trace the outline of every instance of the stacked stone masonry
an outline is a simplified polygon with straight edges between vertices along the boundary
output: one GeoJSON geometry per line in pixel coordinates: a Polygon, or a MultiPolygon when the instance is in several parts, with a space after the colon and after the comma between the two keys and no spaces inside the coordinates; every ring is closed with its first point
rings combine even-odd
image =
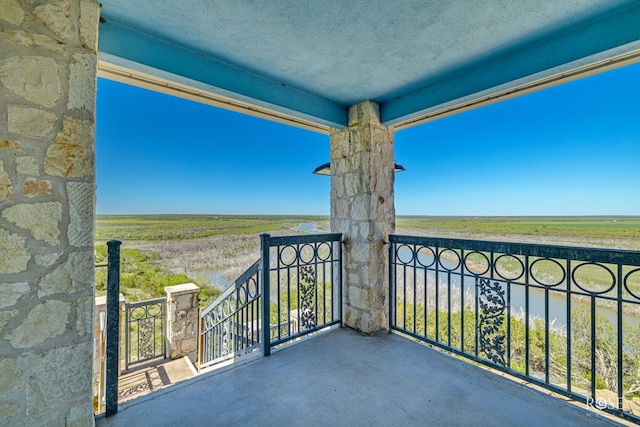
{"type": "Polygon", "coordinates": [[[42,425],[59,426],[85,426],[94,424],[91,399],[94,255],[93,250],[95,176],[94,165],[94,137],[97,49],[99,4],[92,0],[0,0],[0,254],[0,413],[0,426],[42,425]]]}
{"type": "Polygon", "coordinates": [[[330,134],[331,154],[331,229],[344,235],[344,320],[346,325],[366,333],[370,333],[388,328],[388,265],[387,244],[389,234],[393,233],[395,225],[394,192],[394,171],[393,129],[380,124],[378,106],[374,102],[366,101],[349,108],[349,125],[346,129],[330,134]]]}
{"type": "Polygon", "coordinates": [[[167,338],[169,346],[170,359],[174,359],[186,356],[195,364],[197,357],[198,327],[199,323],[198,302],[198,293],[200,288],[196,285],[191,283],[165,287],[167,295],[167,338]]]}

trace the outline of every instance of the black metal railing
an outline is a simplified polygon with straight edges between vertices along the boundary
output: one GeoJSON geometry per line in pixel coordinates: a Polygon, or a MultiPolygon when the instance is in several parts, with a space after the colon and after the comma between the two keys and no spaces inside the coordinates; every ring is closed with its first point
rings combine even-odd
{"type": "Polygon", "coordinates": [[[166,298],[162,297],[143,301],[125,303],[125,371],[137,366],[167,357],[166,316],[166,298]]]}
{"type": "Polygon", "coordinates": [[[390,240],[390,329],[396,331],[581,401],[588,405],[639,422],[640,418],[630,412],[630,401],[640,395],[640,262],[640,252],[434,238],[391,235],[390,240]]]}
{"type": "Polygon", "coordinates": [[[264,233],[261,237],[261,259],[254,264],[206,308],[201,311],[199,359],[199,368],[205,368],[243,354],[262,349],[264,355],[269,355],[272,347],[279,346],[334,325],[341,324],[341,234],[317,234],[281,237],[273,237],[264,233]]]}
{"type": "Polygon", "coordinates": [[[260,261],[257,261],[230,286],[212,303],[200,312],[200,330],[199,361],[200,367],[204,368],[258,348],[261,340],[260,313],[262,289],[260,279],[260,261]]]}
{"type": "Polygon", "coordinates": [[[341,322],[342,255],[341,250],[341,234],[319,234],[273,237],[263,233],[261,240],[265,295],[262,308],[269,313],[269,334],[265,334],[264,353],[268,355],[271,347],[280,345],[341,322]]]}
{"type": "Polygon", "coordinates": [[[118,391],[119,361],[120,320],[119,305],[120,281],[120,252],[121,242],[117,240],[112,240],[106,243],[108,248],[107,265],[107,293],[106,316],[106,339],[105,362],[105,414],[107,417],[116,414],[118,410],[118,391]]]}

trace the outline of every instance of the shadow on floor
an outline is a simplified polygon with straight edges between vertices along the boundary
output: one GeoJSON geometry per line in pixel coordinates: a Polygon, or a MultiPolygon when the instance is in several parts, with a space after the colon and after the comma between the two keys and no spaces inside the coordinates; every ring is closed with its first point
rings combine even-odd
{"type": "Polygon", "coordinates": [[[118,382],[118,403],[124,403],[193,377],[196,373],[190,363],[183,358],[174,360],[166,360],[156,365],[147,367],[130,372],[121,376],[118,382]]]}

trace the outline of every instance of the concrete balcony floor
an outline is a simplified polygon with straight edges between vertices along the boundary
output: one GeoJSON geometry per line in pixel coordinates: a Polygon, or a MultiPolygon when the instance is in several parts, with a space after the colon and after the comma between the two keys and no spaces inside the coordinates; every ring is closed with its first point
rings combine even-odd
{"type": "Polygon", "coordinates": [[[270,357],[257,359],[230,369],[203,375],[122,406],[114,417],[96,419],[96,426],[231,426],[235,425],[386,426],[465,425],[488,426],[587,426],[622,425],[587,410],[586,406],[569,403],[395,335],[364,336],[348,329],[338,329],[273,353],[270,357]]]}

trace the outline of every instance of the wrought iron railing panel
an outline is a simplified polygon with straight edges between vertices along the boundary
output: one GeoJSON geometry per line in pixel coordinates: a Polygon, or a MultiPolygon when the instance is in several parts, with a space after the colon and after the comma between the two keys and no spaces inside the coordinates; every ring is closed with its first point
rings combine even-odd
{"type": "Polygon", "coordinates": [[[133,366],[159,359],[165,358],[166,354],[166,297],[142,301],[126,303],[125,308],[125,370],[129,370],[133,366]]]}
{"type": "Polygon", "coordinates": [[[260,261],[257,261],[230,286],[213,302],[206,308],[201,311],[200,344],[200,367],[203,368],[260,348],[261,336],[261,300],[260,261]]]}
{"type": "Polygon", "coordinates": [[[341,234],[315,234],[281,237],[272,237],[264,233],[261,237],[261,258],[220,295],[217,299],[201,312],[199,356],[199,366],[204,368],[248,352],[260,349],[268,356],[272,347],[277,346],[341,322],[341,234]]]}
{"type": "Polygon", "coordinates": [[[275,237],[263,236],[263,242],[269,247],[267,265],[269,277],[270,345],[277,346],[341,322],[341,234],[313,234],[307,235],[275,237]]]}
{"type": "Polygon", "coordinates": [[[640,252],[613,250],[391,235],[390,240],[390,328],[394,330],[582,401],[589,405],[639,422],[640,418],[630,412],[632,401],[640,395],[640,252]]]}

